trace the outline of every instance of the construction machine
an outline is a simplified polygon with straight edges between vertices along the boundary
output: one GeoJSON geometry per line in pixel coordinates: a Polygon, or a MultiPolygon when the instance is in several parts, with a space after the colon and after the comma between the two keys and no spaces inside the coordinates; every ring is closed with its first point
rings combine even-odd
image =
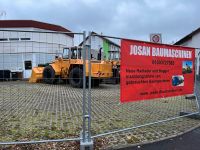
{"type": "MultiPolygon", "coordinates": [[[[83,64],[84,64],[82,56],[83,52],[83,48],[81,47],[72,47],[70,48],[64,48],[63,51],[62,58],[61,56],[56,58],[53,62],[44,67],[45,66],[34,67],[32,70],[32,74],[30,79],[29,80],[30,83],[44,82],[45,83],[52,84],[56,82],[61,79],[61,80],[69,82],[69,83],[72,87],[76,87],[80,88],[83,87],[83,64]]],[[[112,63],[108,61],[98,60],[91,60],[91,71],[92,85],[97,86],[99,85],[101,80],[104,79],[112,77],[113,73],[112,72],[112,63]]],[[[86,59],[86,82],[88,82],[89,72],[89,62],[87,58],[86,59]]],[[[88,54],[88,52],[86,49],[86,54],[88,54]]]]}
{"type": "Polygon", "coordinates": [[[112,64],[112,69],[113,75],[111,79],[115,84],[119,84],[120,82],[120,62],[121,64],[119,57],[119,52],[113,51],[108,52],[110,53],[109,58],[109,59],[112,64]]]}

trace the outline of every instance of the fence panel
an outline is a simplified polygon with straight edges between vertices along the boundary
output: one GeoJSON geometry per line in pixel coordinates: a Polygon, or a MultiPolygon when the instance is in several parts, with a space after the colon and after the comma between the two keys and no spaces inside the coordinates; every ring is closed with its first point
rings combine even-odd
{"type": "MultiPolygon", "coordinates": [[[[70,47],[70,48],[76,43],[81,43],[83,39],[83,33],[52,32],[44,31],[40,31],[0,30],[0,37],[0,104],[0,144],[17,144],[21,142],[28,143],[39,143],[51,141],[64,141],[79,140],[79,136],[82,129],[82,110],[83,88],[73,88],[69,83],[70,78],[69,77],[69,65],[71,70],[75,69],[74,62],[58,62],[65,67],[57,68],[53,68],[58,70],[53,70],[54,76],[52,76],[52,70],[47,70],[45,78],[43,72],[44,68],[48,66],[56,59],[56,61],[60,61],[61,57],[64,57],[63,49],[70,47]],[[40,79],[38,80],[32,80],[33,84],[29,82],[33,68],[39,66],[42,70],[36,70],[34,78],[40,79]],[[39,76],[43,76],[43,78],[39,78],[39,76]],[[49,80],[49,84],[47,84],[47,80],[49,80]],[[68,70],[68,72],[62,72],[68,70]]],[[[82,80],[82,76],[76,76],[77,80],[82,80]]],[[[82,68],[83,64],[78,64],[76,67],[82,68]]],[[[77,54],[74,49],[73,54],[77,54]]],[[[71,51],[69,56],[72,56],[71,51]]]]}
{"type": "MultiPolygon", "coordinates": [[[[107,140],[114,143],[125,140],[127,143],[127,135],[132,135],[134,132],[135,139],[141,141],[149,140],[153,140],[161,138],[160,136],[165,137],[179,132],[196,125],[199,121],[189,120],[189,122],[187,117],[181,119],[180,112],[190,112],[189,116],[190,115],[198,113],[199,109],[197,103],[197,99],[188,99],[184,96],[180,96],[165,98],[154,99],[146,101],[141,101],[129,103],[120,103],[120,73],[116,75],[116,74],[110,79],[103,80],[98,88],[92,88],[91,104],[92,114],[91,113],[92,121],[92,137],[101,137],[106,135],[108,136],[107,140]],[[157,131],[153,133],[147,131],[155,124],[158,124],[157,131]],[[131,129],[135,129],[147,126],[149,126],[149,129],[148,128],[143,131],[140,130],[130,131],[131,129]],[[122,132],[127,131],[126,136],[122,132]],[[144,133],[141,137],[142,131],[144,133]]],[[[114,69],[120,72],[120,49],[121,37],[116,37],[106,36],[94,33],[93,32],[91,39],[94,39],[91,42],[91,48],[93,48],[94,53],[103,53],[102,60],[109,61],[113,63],[113,69],[114,69]],[[116,57],[113,57],[114,53],[116,57]],[[115,69],[119,67],[119,70],[115,69]]],[[[199,83],[196,83],[196,90],[199,90],[199,83]]]]}

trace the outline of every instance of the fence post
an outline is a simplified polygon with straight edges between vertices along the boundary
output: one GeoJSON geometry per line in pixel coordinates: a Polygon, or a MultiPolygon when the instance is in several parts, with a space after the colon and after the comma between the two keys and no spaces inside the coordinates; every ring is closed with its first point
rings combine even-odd
{"type": "Polygon", "coordinates": [[[90,141],[92,140],[91,137],[91,85],[92,87],[91,82],[91,68],[92,70],[91,65],[91,45],[92,47],[91,40],[91,32],[89,32],[89,41],[88,56],[88,61],[89,75],[89,79],[88,90],[89,88],[88,93],[88,117],[89,115],[88,122],[88,136],[90,141]]]}
{"type": "Polygon", "coordinates": [[[86,34],[84,31],[83,40],[83,105],[83,125],[82,129],[83,128],[80,139],[80,150],[93,150],[93,141],[91,138],[91,103],[91,33],[89,33],[89,45],[86,46],[86,34]],[[86,98],[86,53],[86,49],[88,49],[88,66],[89,74],[88,83],[89,81],[88,88],[88,97],[86,98]],[[86,107],[86,99],[89,100],[87,102],[87,110],[86,107]],[[86,126],[87,123],[87,128],[86,126]]]}

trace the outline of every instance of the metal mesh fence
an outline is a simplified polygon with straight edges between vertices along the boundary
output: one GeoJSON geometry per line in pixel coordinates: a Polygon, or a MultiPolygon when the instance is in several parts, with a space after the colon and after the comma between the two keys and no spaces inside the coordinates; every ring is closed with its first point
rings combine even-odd
{"type": "MultiPolygon", "coordinates": [[[[73,47],[74,43],[81,43],[83,39],[83,33],[71,33],[40,31],[32,31],[2,30],[0,33],[0,98],[0,142],[13,142],[17,141],[21,142],[26,141],[35,141],[58,139],[71,139],[79,137],[82,127],[82,98],[83,92],[82,88],[73,88],[68,82],[69,78],[68,76],[58,77],[57,72],[55,72],[55,77],[51,76],[51,72],[47,72],[47,79],[53,77],[54,84],[47,84],[46,79],[37,77],[43,75],[44,68],[50,65],[54,61],[64,57],[63,49],[73,47]],[[31,82],[29,82],[33,72],[34,67],[43,69],[41,71],[36,70],[34,78],[39,79],[31,82]]],[[[65,63],[70,64],[67,62],[58,63],[60,64],[65,63]]],[[[70,69],[75,68],[72,65],[70,69]]],[[[62,68],[61,66],[59,72],[61,72],[62,68]]]]}
{"type": "MultiPolygon", "coordinates": [[[[196,99],[188,99],[184,96],[165,98],[121,104],[120,101],[120,46],[121,38],[112,38],[92,33],[92,37],[87,37],[85,43],[83,41],[83,33],[74,33],[74,38],[67,33],[59,32],[19,31],[2,30],[0,33],[0,110],[0,144],[7,144],[10,142],[15,142],[36,143],[52,141],[57,142],[65,141],[80,140],[80,134],[83,129],[90,133],[90,122],[91,124],[91,134],[93,138],[100,137],[107,135],[106,140],[113,144],[122,143],[126,144],[130,142],[127,137],[135,135],[134,142],[157,139],[171,135],[192,127],[199,122],[184,118],[179,119],[179,113],[184,111],[196,113],[198,110],[196,99]],[[86,63],[85,67],[86,71],[86,89],[84,92],[84,68],[83,53],[84,49],[86,53],[86,63]],[[27,80],[32,77],[39,80],[31,80],[32,84],[27,80]],[[91,73],[91,84],[89,79],[91,73]],[[152,127],[145,127],[150,124],[152,127]],[[77,47],[72,47],[75,45],[80,45],[77,47]],[[31,75],[35,71],[35,76],[31,75]],[[92,88],[90,92],[90,83],[92,88]],[[173,122],[172,119],[178,119],[173,122]],[[85,44],[92,47],[84,46],[85,44]],[[91,55],[89,50],[91,47],[91,55]],[[156,123],[160,125],[152,125],[156,123]]],[[[199,93],[199,82],[196,86],[197,93],[199,93]]]]}
{"type": "MultiPolygon", "coordinates": [[[[97,137],[101,136],[108,135],[112,137],[111,133],[121,134],[117,132],[127,131],[128,133],[129,129],[134,129],[139,127],[143,127],[147,125],[151,125],[155,123],[166,124],[161,122],[163,122],[172,120],[180,117],[180,112],[188,112],[195,113],[199,111],[196,99],[188,99],[184,96],[171,97],[167,98],[154,99],[146,101],[140,101],[132,103],[120,103],[120,75],[115,73],[111,79],[105,80],[100,84],[99,88],[93,88],[92,91],[91,103],[92,115],[92,133],[93,137],[97,137]]],[[[91,48],[94,48],[98,46],[97,52],[101,52],[98,50],[102,47],[104,49],[103,54],[102,60],[108,61],[112,62],[113,66],[113,71],[120,71],[120,46],[121,38],[111,37],[93,33],[91,43],[91,48]]],[[[160,131],[161,133],[167,136],[167,130],[172,130],[172,127],[167,126],[163,126],[163,130],[160,131]]],[[[183,125],[187,119],[186,118],[181,120],[180,124],[174,127],[180,128],[185,126],[183,125]]],[[[198,84],[196,89],[199,89],[199,84],[198,84]]],[[[121,139],[125,139],[122,136],[121,139]]],[[[129,133],[132,134],[132,131],[129,133]]]]}

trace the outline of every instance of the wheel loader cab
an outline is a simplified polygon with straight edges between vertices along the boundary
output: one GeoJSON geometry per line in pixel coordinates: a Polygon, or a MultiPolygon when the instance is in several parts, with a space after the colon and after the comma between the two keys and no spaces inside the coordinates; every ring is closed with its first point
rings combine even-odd
{"type": "Polygon", "coordinates": [[[110,51],[109,58],[109,60],[113,61],[111,60],[118,61],[119,59],[119,53],[115,51],[110,51]]]}
{"type": "Polygon", "coordinates": [[[63,59],[69,59],[70,57],[70,49],[68,48],[64,48],[63,51],[63,59]]]}
{"type": "Polygon", "coordinates": [[[82,48],[80,47],[72,47],[70,48],[64,48],[63,51],[63,59],[82,59],[82,48]]]}

